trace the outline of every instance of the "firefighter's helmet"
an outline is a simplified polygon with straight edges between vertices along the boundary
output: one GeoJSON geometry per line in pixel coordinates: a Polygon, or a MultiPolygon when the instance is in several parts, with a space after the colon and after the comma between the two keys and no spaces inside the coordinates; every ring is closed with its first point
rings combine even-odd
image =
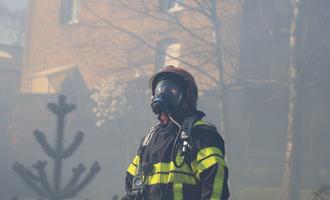
{"type": "Polygon", "coordinates": [[[154,97],[155,93],[155,88],[158,82],[164,79],[168,79],[173,80],[179,82],[182,87],[184,103],[185,103],[189,110],[191,110],[195,111],[197,108],[198,88],[194,78],[187,70],[181,68],[175,67],[170,65],[163,68],[158,72],[152,76],[149,82],[150,89],[152,90],[152,94],[154,97]]]}

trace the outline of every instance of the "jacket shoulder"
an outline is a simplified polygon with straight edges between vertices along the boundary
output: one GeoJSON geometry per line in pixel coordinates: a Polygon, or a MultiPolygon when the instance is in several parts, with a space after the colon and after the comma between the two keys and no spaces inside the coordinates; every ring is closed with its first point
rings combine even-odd
{"type": "Polygon", "coordinates": [[[198,120],[193,124],[193,128],[200,128],[211,131],[215,131],[217,132],[215,125],[214,125],[211,123],[204,120],[198,120]]]}
{"type": "Polygon", "coordinates": [[[197,120],[193,125],[192,131],[191,132],[191,136],[197,149],[200,149],[208,147],[218,147],[223,153],[224,151],[224,141],[221,135],[213,124],[203,120],[197,120]]]}
{"type": "Polygon", "coordinates": [[[151,138],[155,132],[158,128],[159,127],[159,123],[158,123],[154,125],[148,129],[146,134],[141,140],[141,146],[146,146],[149,142],[151,138]]]}

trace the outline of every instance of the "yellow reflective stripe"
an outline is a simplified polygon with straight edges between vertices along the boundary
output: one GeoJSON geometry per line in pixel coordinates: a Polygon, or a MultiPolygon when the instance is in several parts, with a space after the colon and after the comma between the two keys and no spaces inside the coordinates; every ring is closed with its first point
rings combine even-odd
{"type": "Polygon", "coordinates": [[[226,166],[225,161],[223,158],[216,156],[210,156],[212,157],[208,157],[208,158],[203,160],[197,164],[197,167],[198,173],[202,173],[201,172],[218,163],[223,166],[226,166]]]}
{"type": "Polygon", "coordinates": [[[174,200],[183,200],[183,184],[181,183],[174,183],[173,186],[173,192],[174,200]]]}
{"type": "Polygon", "coordinates": [[[131,164],[129,166],[127,170],[127,172],[131,174],[133,176],[137,175],[138,172],[137,167],[139,163],[140,158],[138,157],[140,156],[136,155],[133,160],[131,164]]]}
{"type": "MultiPolygon", "coordinates": [[[[169,162],[171,163],[159,163],[153,164],[153,168],[151,174],[152,175],[147,175],[145,178],[145,184],[149,185],[162,183],[166,184],[171,182],[173,183],[177,183],[196,184],[196,180],[193,172],[188,164],[184,163],[182,167],[178,168],[175,167],[174,162],[169,162]]],[[[131,174],[132,176],[136,176],[138,172],[138,167],[140,160],[139,156],[135,156],[132,162],[129,166],[127,170],[127,172],[131,174]]],[[[177,159],[179,163],[182,162],[182,158],[178,156],[177,159]]]]}
{"type": "Polygon", "coordinates": [[[211,200],[219,200],[221,198],[223,186],[224,176],[224,167],[226,167],[222,165],[218,165],[217,173],[214,180],[212,193],[211,200]]]}
{"type": "Polygon", "coordinates": [[[193,127],[201,125],[205,125],[214,127],[214,125],[210,123],[206,122],[202,120],[197,120],[193,125],[193,127]]]}
{"type": "Polygon", "coordinates": [[[132,161],[133,164],[137,166],[138,165],[140,161],[140,158],[137,154],[132,161]]]}
{"type": "Polygon", "coordinates": [[[194,174],[191,169],[189,165],[185,163],[183,165],[181,168],[176,168],[173,161],[169,163],[159,163],[153,164],[153,169],[150,175],[147,175],[146,178],[145,183],[148,185],[158,184],[161,183],[166,184],[171,182],[174,183],[183,183],[196,185],[196,180],[194,174]]]}
{"type": "Polygon", "coordinates": [[[135,166],[131,163],[128,168],[127,171],[129,173],[133,176],[137,175],[137,167],[135,166]]]}
{"type": "Polygon", "coordinates": [[[226,163],[223,157],[223,155],[220,149],[215,147],[207,147],[203,149],[202,149],[198,152],[196,157],[191,164],[192,169],[195,174],[197,179],[201,178],[198,176],[205,170],[217,163],[221,165],[222,166],[226,166],[226,163]]]}
{"type": "Polygon", "coordinates": [[[194,160],[191,162],[191,166],[193,173],[194,171],[195,176],[199,181],[199,178],[200,180],[198,171],[197,166],[197,162],[198,161],[194,160]]]}
{"type": "Polygon", "coordinates": [[[193,175],[193,173],[190,167],[189,167],[185,162],[181,168],[176,168],[173,161],[169,163],[157,163],[153,165],[153,167],[152,174],[159,173],[168,173],[172,171],[181,172],[193,175]]]}
{"type": "Polygon", "coordinates": [[[223,157],[223,155],[220,149],[216,147],[207,147],[205,148],[204,148],[198,151],[197,156],[197,162],[200,162],[201,160],[206,158],[207,157],[215,154],[216,155],[220,155],[218,156],[223,157]]]}
{"type": "Polygon", "coordinates": [[[167,174],[160,173],[156,174],[147,175],[145,178],[145,184],[148,185],[160,184],[177,183],[182,183],[196,185],[196,181],[194,176],[192,175],[185,174],[178,172],[177,172],[174,171],[167,174]]]}

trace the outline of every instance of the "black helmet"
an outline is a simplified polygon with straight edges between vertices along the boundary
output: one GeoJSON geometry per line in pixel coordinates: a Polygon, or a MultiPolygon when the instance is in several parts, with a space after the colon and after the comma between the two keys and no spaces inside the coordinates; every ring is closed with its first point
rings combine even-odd
{"type": "Polygon", "coordinates": [[[198,89],[195,81],[193,76],[187,71],[185,69],[179,68],[172,66],[167,66],[163,68],[158,72],[152,76],[149,82],[149,87],[151,88],[153,97],[155,94],[155,88],[158,82],[164,79],[168,79],[177,81],[178,82],[183,86],[182,89],[184,101],[189,110],[195,111],[197,108],[198,89]]]}

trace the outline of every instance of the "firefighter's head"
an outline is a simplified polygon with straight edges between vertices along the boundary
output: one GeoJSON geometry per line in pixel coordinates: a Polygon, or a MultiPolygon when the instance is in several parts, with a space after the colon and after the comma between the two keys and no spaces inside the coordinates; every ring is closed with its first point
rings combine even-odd
{"type": "Polygon", "coordinates": [[[197,105],[198,89],[193,76],[187,71],[181,68],[170,66],[166,66],[157,73],[152,76],[149,82],[149,85],[152,91],[152,100],[151,105],[152,109],[155,114],[167,113],[173,115],[188,115],[194,113],[196,110],[197,105]]]}

